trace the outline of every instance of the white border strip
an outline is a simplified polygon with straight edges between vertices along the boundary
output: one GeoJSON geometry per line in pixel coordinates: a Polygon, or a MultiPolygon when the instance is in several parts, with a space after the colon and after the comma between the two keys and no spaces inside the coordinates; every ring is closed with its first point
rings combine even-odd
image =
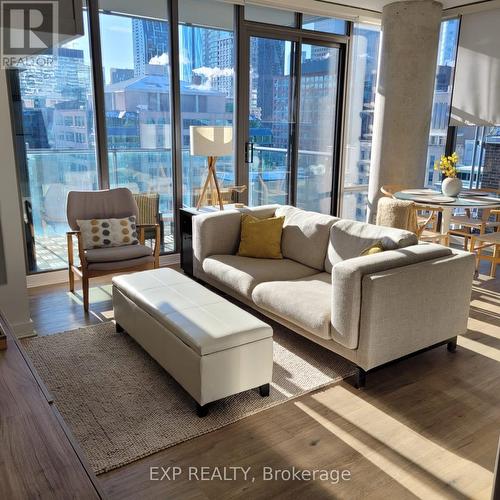
{"type": "MultiPolygon", "coordinates": [[[[26,276],[27,288],[33,288],[43,286],[47,286],[59,284],[68,283],[68,269],[62,269],[64,270],[45,272],[26,276]]],[[[163,267],[180,264],[180,254],[171,254],[160,256],[160,267],[163,267]]]]}

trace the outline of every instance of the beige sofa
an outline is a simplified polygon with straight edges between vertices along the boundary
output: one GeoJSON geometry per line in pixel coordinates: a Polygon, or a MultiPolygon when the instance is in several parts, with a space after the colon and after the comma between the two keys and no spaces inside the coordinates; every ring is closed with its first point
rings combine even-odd
{"type": "Polygon", "coordinates": [[[203,214],[193,218],[194,276],[199,279],[234,297],[294,331],[352,361],[360,368],[358,384],[363,386],[366,371],[428,347],[447,342],[449,350],[455,350],[456,336],[466,331],[474,266],[474,255],[435,244],[419,244],[414,233],[304,211],[294,207],[274,205],[203,214]],[[242,212],[248,212],[258,217],[285,216],[282,240],[283,260],[257,259],[237,256],[242,212]],[[359,256],[364,248],[381,239],[388,251],[370,256],[359,256]]]}

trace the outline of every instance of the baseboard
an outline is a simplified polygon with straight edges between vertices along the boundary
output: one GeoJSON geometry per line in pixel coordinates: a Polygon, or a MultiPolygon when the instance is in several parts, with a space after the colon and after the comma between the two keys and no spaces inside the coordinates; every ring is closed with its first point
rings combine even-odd
{"type": "Polygon", "coordinates": [[[12,323],[10,324],[14,333],[18,339],[31,337],[38,336],[34,328],[31,318],[28,322],[20,323],[12,323]]]}
{"type": "MultiPolygon", "coordinates": [[[[27,287],[29,288],[68,283],[68,269],[63,269],[63,270],[47,272],[29,275],[26,277],[27,287]]],[[[180,262],[180,254],[176,253],[177,254],[169,254],[160,256],[160,267],[164,267],[179,264],[180,262]]],[[[76,275],[74,279],[79,279],[76,275]]]]}

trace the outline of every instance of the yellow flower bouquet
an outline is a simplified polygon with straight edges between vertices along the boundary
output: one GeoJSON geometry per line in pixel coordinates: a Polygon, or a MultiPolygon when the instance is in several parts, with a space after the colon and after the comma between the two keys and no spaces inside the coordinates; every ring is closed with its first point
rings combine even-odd
{"type": "Polygon", "coordinates": [[[459,158],[456,152],[453,152],[451,156],[442,155],[439,162],[436,161],[434,167],[435,170],[439,170],[445,177],[450,178],[457,178],[458,174],[457,164],[459,160],[459,158]]]}

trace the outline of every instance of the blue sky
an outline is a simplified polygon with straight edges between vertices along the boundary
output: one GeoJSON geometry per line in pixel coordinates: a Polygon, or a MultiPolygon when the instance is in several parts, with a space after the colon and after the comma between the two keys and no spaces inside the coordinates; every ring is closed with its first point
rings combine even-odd
{"type": "MultiPolygon", "coordinates": [[[[105,76],[107,83],[109,80],[109,70],[111,67],[118,68],[133,68],[132,22],[130,18],[120,16],[101,14],[100,17],[101,41],[103,65],[105,69],[105,76]]],[[[75,39],[63,45],[65,47],[83,50],[86,63],[90,65],[89,41],[88,36],[88,26],[85,22],[85,36],[75,39]]]]}

